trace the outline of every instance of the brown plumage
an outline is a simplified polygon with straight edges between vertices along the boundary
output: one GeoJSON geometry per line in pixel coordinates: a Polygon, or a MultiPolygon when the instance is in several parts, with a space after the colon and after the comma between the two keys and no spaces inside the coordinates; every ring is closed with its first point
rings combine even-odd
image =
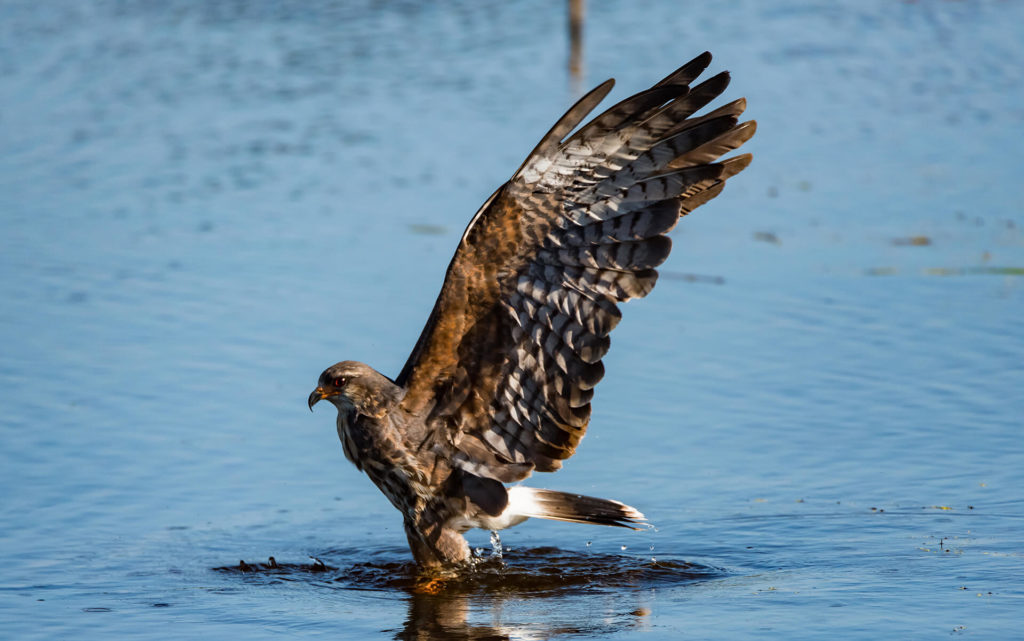
{"type": "Polygon", "coordinates": [[[710,64],[711,55],[705,52],[652,87],[620,102],[566,137],[609,92],[614,81],[607,81],[582,98],[547,133],[516,173],[489,198],[470,222],[448,268],[441,292],[407,363],[394,381],[360,363],[344,361],[324,371],[308,405],[325,398],[338,408],[338,430],[346,456],[374,482],[403,514],[412,553],[420,565],[433,566],[465,561],[470,553],[461,533],[472,527],[499,529],[535,517],[630,527],[644,520],[637,510],[613,501],[505,485],[526,479],[533,471],[554,472],[573,454],[588,426],[593,389],[604,374],[601,360],[609,348],[609,335],[622,316],[617,303],[648,295],[657,280],[656,268],[668,257],[672,243],[666,235],[683,215],[718,195],[727,180],[751,162],[748,153],[719,162],[719,157],[743,144],[755,132],[755,122],[738,123],[746,101],[739,99],[701,116],[692,116],[725,90],[730,77],[723,72],[691,88],[690,84],[710,64]]]}

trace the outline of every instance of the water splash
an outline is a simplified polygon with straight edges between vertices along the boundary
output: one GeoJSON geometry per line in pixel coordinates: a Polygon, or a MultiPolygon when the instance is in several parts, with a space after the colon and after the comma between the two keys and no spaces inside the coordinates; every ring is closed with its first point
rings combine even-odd
{"type": "MultiPolygon", "coordinates": [[[[507,594],[554,595],[628,588],[643,589],[705,581],[720,578],[728,573],[720,569],[662,556],[656,560],[652,557],[601,553],[589,549],[585,552],[548,547],[506,549],[502,547],[499,537],[493,536],[491,554],[479,558],[462,570],[431,579],[431,585],[448,594],[507,594]]],[[[304,582],[328,589],[397,590],[417,593],[424,583],[424,577],[415,564],[408,560],[405,551],[396,548],[369,561],[354,561],[355,552],[338,553],[350,558],[336,558],[336,553],[326,552],[316,557],[314,563],[293,564],[277,561],[271,563],[250,563],[214,568],[217,572],[230,575],[243,575],[248,583],[291,581],[304,582]]]]}
{"type": "Polygon", "coordinates": [[[492,559],[501,560],[503,551],[501,540],[498,531],[492,530],[490,533],[490,541],[492,548],[491,557],[492,559]]]}

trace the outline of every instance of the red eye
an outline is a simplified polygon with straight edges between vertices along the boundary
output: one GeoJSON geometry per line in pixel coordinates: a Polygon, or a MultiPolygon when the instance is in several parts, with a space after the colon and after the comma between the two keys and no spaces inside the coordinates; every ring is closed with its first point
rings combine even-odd
{"type": "Polygon", "coordinates": [[[332,384],[335,388],[340,388],[344,387],[347,382],[345,378],[341,377],[337,377],[333,379],[332,384]]]}

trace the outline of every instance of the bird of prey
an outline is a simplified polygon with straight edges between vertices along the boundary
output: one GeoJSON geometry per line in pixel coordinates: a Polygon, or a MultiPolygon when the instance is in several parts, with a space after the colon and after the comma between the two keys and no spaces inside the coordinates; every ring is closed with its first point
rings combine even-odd
{"type": "Polygon", "coordinates": [[[755,121],[739,122],[746,100],[734,100],[703,115],[693,115],[722,93],[730,80],[725,71],[690,87],[711,62],[707,51],[646,90],[623,100],[571,133],[610,91],[614,80],[608,80],[581,98],[545,135],[510,179],[496,190],[471,219],[450,262],[437,301],[406,364],[394,380],[359,362],[343,361],[324,370],[308,400],[309,408],[324,398],[338,408],[337,429],[346,458],[367,475],[401,513],[414,560],[423,568],[450,566],[472,558],[463,533],[472,528],[499,530],[532,518],[633,527],[645,522],[640,511],[616,501],[516,485],[535,472],[553,472],[574,453],[588,426],[593,389],[605,372],[601,360],[609,348],[609,335],[622,316],[617,303],[646,296],[656,284],[657,268],[668,256],[672,243],[666,235],[681,217],[721,193],[727,179],[749,166],[750,154],[719,160],[754,135],[755,121]]]}

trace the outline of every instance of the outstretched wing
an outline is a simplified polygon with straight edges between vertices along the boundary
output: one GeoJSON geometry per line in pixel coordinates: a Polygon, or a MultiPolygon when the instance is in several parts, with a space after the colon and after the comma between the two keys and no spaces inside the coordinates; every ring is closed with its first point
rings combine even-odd
{"type": "Polygon", "coordinates": [[[495,192],[471,221],[448,268],[442,290],[416,346],[396,382],[407,389],[402,406],[444,434],[455,464],[474,474],[506,482],[524,479],[532,470],[555,471],[573,453],[588,425],[593,388],[603,376],[602,358],[609,349],[609,335],[622,316],[616,303],[649,294],[672,245],[666,234],[681,217],[720,193],[726,180],[750,164],[749,154],[718,162],[719,157],[752,137],[755,122],[737,123],[746,101],[739,99],[697,118],[692,115],[724,91],[730,78],[723,72],[690,89],[689,84],[709,65],[712,56],[705,52],[652,87],[617,104],[565,138],[610,91],[614,81],[605,82],[580,100],[549,131],[510,180],[495,192]]]}

